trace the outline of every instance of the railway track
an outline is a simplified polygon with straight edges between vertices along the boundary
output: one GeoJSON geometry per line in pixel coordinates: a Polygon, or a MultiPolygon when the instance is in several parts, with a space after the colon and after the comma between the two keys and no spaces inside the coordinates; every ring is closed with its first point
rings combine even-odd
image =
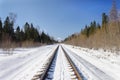
{"type": "Polygon", "coordinates": [[[50,58],[46,61],[48,62],[44,64],[41,70],[36,73],[31,80],[45,80],[46,76],[47,78],[47,73],[50,68],[52,63],[54,60],[54,59],[56,56],[59,46],[58,46],[53,53],[52,57],[51,55],[50,58]]]}
{"type": "Polygon", "coordinates": [[[74,63],[69,56],[62,46],[58,46],[51,57],[49,58],[47,63],[43,66],[43,70],[39,71],[38,72],[33,78],[32,80],[53,80],[54,77],[53,77],[55,66],[58,53],[59,48],[61,47],[63,52],[64,52],[64,54],[66,58],[69,71],[71,78],[71,80],[82,80],[82,79],[79,73],[76,68],[74,63]]]}
{"type": "Polygon", "coordinates": [[[73,76],[72,79],[73,80],[82,80],[82,79],[78,71],[77,70],[77,69],[74,63],[71,59],[67,53],[62,46],[62,49],[68,61],[70,66],[68,67],[72,70],[70,71],[73,72],[71,76],[73,76]]]}

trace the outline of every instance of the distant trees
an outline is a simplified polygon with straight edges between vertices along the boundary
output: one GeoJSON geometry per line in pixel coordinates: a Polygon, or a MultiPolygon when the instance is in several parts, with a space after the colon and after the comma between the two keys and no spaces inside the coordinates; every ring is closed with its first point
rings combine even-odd
{"type": "Polygon", "coordinates": [[[108,33],[108,28],[107,27],[108,21],[108,17],[105,12],[104,14],[103,12],[102,17],[102,29],[105,30],[106,33],[108,33]]]}
{"type": "Polygon", "coordinates": [[[8,16],[5,20],[3,28],[3,31],[4,35],[10,35],[8,36],[12,37],[14,33],[13,25],[12,21],[11,23],[9,18],[8,16]]]}
{"type": "Polygon", "coordinates": [[[2,28],[2,22],[0,18],[0,43],[2,39],[2,33],[3,29],[2,28]]]}
{"type": "Polygon", "coordinates": [[[15,35],[15,41],[18,42],[23,41],[24,38],[22,38],[24,34],[22,34],[19,26],[16,28],[15,35]]]}
{"type": "Polygon", "coordinates": [[[107,49],[111,49],[113,48],[118,50],[119,49],[120,51],[120,14],[119,14],[116,6],[116,2],[117,1],[113,0],[112,8],[111,9],[109,15],[108,15],[105,13],[102,14],[102,23],[100,24],[96,24],[96,21],[91,22],[91,24],[90,25],[86,25],[81,31],[77,37],[73,37],[74,34],[73,34],[67,38],[66,37],[65,42],[70,44],[79,45],[84,47],[95,48],[102,48],[100,47],[107,49]]]}
{"type": "Polygon", "coordinates": [[[110,22],[114,22],[118,21],[118,13],[116,5],[116,0],[113,0],[112,8],[111,9],[109,18],[110,22]]]}
{"type": "Polygon", "coordinates": [[[38,28],[34,28],[33,24],[31,22],[31,25],[26,22],[26,24],[24,26],[25,38],[27,40],[33,41],[36,42],[40,42],[40,35],[38,30],[36,29],[38,28]]]}
{"type": "Polygon", "coordinates": [[[51,38],[48,36],[50,35],[48,35],[43,32],[42,31],[41,38],[41,42],[43,43],[47,43],[45,42],[50,43],[51,43],[51,38]]]}
{"type": "Polygon", "coordinates": [[[28,41],[29,42],[32,42],[33,46],[35,42],[36,43],[45,44],[50,44],[56,42],[54,39],[47,34],[43,32],[43,31],[39,33],[38,29],[34,27],[35,26],[31,23],[30,25],[27,21],[25,24],[23,29],[19,28],[21,27],[19,26],[18,25],[16,29],[14,29],[15,15],[11,14],[11,15],[6,17],[5,21],[2,23],[2,21],[0,18],[0,43],[2,43],[1,47],[4,46],[4,47],[9,45],[10,46],[14,44],[18,44],[19,42],[19,46],[20,46],[25,43],[23,42],[27,42],[28,44],[29,45],[28,41]]]}
{"type": "Polygon", "coordinates": [[[95,22],[97,21],[92,21],[94,22],[91,22],[90,26],[87,26],[87,24],[83,30],[81,30],[81,34],[86,35],[88,38],[90,35],[94,35],[96,32],[96,30],[101,28],[101,26],[100,25],[95,22]]]}

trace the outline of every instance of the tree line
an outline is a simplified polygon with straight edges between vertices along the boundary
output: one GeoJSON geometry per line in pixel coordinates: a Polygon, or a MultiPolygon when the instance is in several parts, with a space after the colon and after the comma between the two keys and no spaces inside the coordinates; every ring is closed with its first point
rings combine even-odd
{"type": "Polygon", "coordinates": [[[15,29],[14,26],[14,21],[15,23],[14,19],[15,20],[13,16],[10,15],[9,17],[8,15],[3,23],[1,19],[0,20],[0,45],[1,43],[0,47],[4,46],[6,43],[6,47],[9,43],[11,46],[14,42],[14,44],[20,44],[17,46],[22,46],[22,43],[29,42],[33,43],[34,45],[34,43],[45,44],[50,44],[56,42],[54,39],[43,31],[39,31],[32,23],[30,24],[27,22],[25,23],[23,28],[22,28],[19,26],[18,25],[15,29]]]}
{"type": "Polygon", "coordinates": [[[111,49],[115,48],[116,49],[120,49],[120,14],[119,14],[117,9],[116,2],[117,1],[113,0],[112,7],[109,13],[110,14],[102,13],[102,23],[100,24],[95,21],[91,22],[90,25],[86,25],[81,31],[79,34],[73,34],[70,36],[66,38],[64,42],[69,44],[83,46],[83,47],[98,48],[102,48],[100,47],[107,49],[111,49]]]}
{"type": "Polygon", "coordinates": [[[81,34],[86,35],[88,37],[91,35],[96,33],[96,30],[101,28],[100,24],[98,23],[95,22],[97,21],[95,21],[91,22],[91,23],[88,27],[87,24],[83,30],[81,30],[81,34]]]}

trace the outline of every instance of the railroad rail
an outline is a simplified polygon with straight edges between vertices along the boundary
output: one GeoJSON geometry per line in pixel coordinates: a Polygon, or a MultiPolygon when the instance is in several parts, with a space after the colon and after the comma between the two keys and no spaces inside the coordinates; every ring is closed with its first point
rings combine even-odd
{"type": "Polygon", "coordinates": [[[77,79],[78,80],[82,80],[81,76],[78,71],[76,67],[75,66],[74,62],[72,61],[70,57],[67,53],[63,47],[62,48],[63,52],[64,52],[66,57],[70,64],[72,69],[73,69],[74,73],[76,77],[72,78],[76,80],[77,79]]]}
{"type": "Polygon", "coordinates": [[[61,47],[65,55],[67,61],[69,65],[68,66],[70,67],[67,67],[71,70],[69,71],[73,74],[71,74],[72,78],[70,79],[75,80],[82,80],[82,79],[78,71],[77,70],[77,69],[74,63],[71,59],[70,57],[62,46],[59,45],[55,50],[52,56],[52,57],[49,58],[48,60],[49,60],[44,66],[43,71],[42,69],[42,74],[36,74],[33,78],[32,80],[51,80],[53,79],[49,76],[49,72],[50,73],[52,68],[56,68],[54,66],[56,62],[57,54],[58,49],[59,51],[59,47],[61,47]]]}
{"type": "Polygon", "coordinates": [[[48,61],[43,67],[42,71],[39,71],[41,72],[33,76],[32,80],[45,80],[46,76],[47,78],[47,73],[56,55],[58,50],[59,46],[58,46],[53,53],[53,54],[48,60],[48,61]]]}

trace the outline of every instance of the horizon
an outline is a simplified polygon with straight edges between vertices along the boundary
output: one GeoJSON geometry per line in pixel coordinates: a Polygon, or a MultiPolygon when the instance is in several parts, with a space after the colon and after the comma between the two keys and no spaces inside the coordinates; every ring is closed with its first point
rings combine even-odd
{"type": "MultiPolygon", "coordinates": [[[[96,22],[101,24],[102,16],[101,16],[104,11],[107,14],[109,14],[109,12],[112,6],[112,0],[105,0],[107,1],[101,0],[83,0],[85,1],[77,0],[57,0],[59,1],[53,0],[52,1],[46,0],[22,0],[18,1],[14,0],[10,1],[5,0],[1,0],[0,4],[0,8],[2,11],[0,14],[2,21],[6,20],[5,19],[11,12],[17,14],[17,18],[15,24],[15,26],[16,28],[18,24],[21,28],[24,26],[25,22],[32,23],[37,27],[39,26],[40,30],[42,30],[49,34],[49,35],[54,37],[55,39],[59,39],[63,40],[64,39],[70,35],[74,33],[76,33],[80,32],[82,28],[84,28],[85,25],[89,25],[91,21],[93,21],[95,20],[96,22]],[[70,31],[65,31],[68,30],[70,31]],[[89,10],[88,8],[89,6],[89,10]]],[[[120,5],[118,4],[120,1],[120,0],[117,0],[117,9],[119,9],[120,5]]]]}

